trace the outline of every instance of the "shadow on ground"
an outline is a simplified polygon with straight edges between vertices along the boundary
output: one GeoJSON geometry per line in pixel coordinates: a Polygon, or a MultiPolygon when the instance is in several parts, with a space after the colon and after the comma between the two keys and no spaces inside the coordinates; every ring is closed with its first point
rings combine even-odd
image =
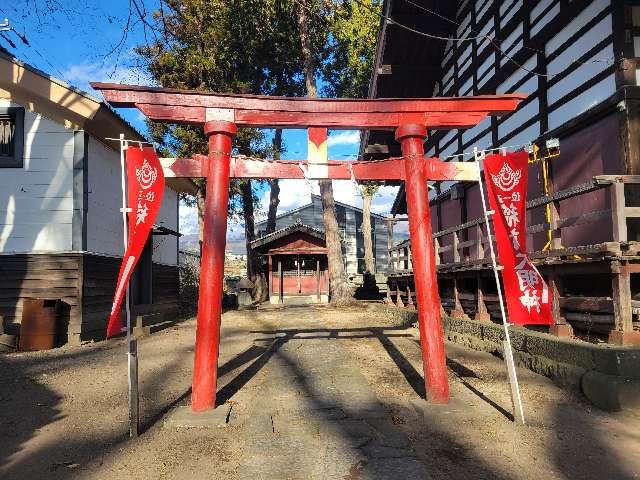
{"type": "MultiPolygon", "coordinates": [[[[396,479],[480,479],[541,478],[549,472],[520,470],[520,465],[507,466],[499,460],[501,451],[509,450],[526,465],[529,460],[529,439],[538,436],[547,439],[543,461],[566,478],[602,478],[629,479],[637,477],[625,467],[625,451],[614,451],[606,440],[606,423],[582,404],[562,403],[546,405],[549,422],[533,419],[531,427],[510,430],[509,412],[481,389],[481,377],[460,358],[448,358],[447,367],[464,388],[487,406],[488,410],[466,410],[463,426],[451,424],[459,419],[452,410],[428,407],[399,410],[397,406],[381,400],[340,345],[343,340],[376,339],[401,373],[418,400],[425,395],[423,378],[407,355],[408,349],[398,347],[398,340],[413,340],[413,335],[403,326],[350,328],[234,330],[232,335],[256,335],[255,343],[219,367],[218,377],[233,376],[218,392],[217,404],[230,402],[252,390],[248,417],[239,419],[245,449],[237,478],[291,478],[396,479]],[[476,429],[487,418],[513,433],[513,444],[500,444],[505,438],[489,438],[475,443],[464,436],[465,428],[476,429]]],[[[188,402],[190,390],[185,389],[160,402],[145,404],[141,437],[130,441],[126,436],[126,424],[87,425],[85,431],[76,430],[63,437],[47,437],[47,426],[64,419],[60,406],[63,396],[47,386],[41,375],[52,369],[61,373],[79,363],[104,361],[102,368],[112,368],[116,363],[108,346],[98,346],[88,351],[70,351],[57,356],[53,366],[48,358],[0,356],[0,378],[4,387],[0,392],[0,476],[5,479],[86,477],[80,466],[99,459],[123,458],[151,443],[155,434],[171,436],[172,430],[158,430],[164,414],[174,406],[188,402]],[[19,455],[29,444],[30,455],[19,455]]],[[[178,358],[145,379],[142,391],[149,399],[161,396],[169,372],[178,369],[178,358]]],[[[101,408],[100,400],[114,394],[105,390],[78,401],[78,409],[101,408]]],[[[178,357],[191,350],[191,346],[180,349],[178,357]]]]}

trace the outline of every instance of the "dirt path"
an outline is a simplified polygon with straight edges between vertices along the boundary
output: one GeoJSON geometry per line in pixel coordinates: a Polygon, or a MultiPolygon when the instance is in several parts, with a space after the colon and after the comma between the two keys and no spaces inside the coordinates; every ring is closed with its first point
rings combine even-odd
{"type": "Polygon", "coordinates": [[[227,312],[223,318],[218,399],[233,405],[229,424],[213,428],[168,428],[162,424],[168,409],[188,403],[195,323],[192,319],[140,341],[141,414],[144,432],[136,441],[126,439],[126,360],[123,340],[36,353],[0,356],[0,478],[15,479],[61,478],[86,479],[154,478],[217,479],[419,479],[640,478],[640,417],[603,414],[550,383],[548,379],[519,369],[528,427],[517,427],[507,418],[511,408],[502,360],[453,345],[447,346],[452,402],[448,407],[433,407],[419,398],[423,391],[417,330],[390,323],[365,306],[341,311],[318,307],[273,311],[227,312]]]}

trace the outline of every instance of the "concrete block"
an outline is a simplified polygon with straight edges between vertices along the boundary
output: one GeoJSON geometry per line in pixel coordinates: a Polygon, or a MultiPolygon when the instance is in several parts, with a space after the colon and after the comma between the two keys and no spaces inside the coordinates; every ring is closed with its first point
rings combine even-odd
{"type": "Polygon", "coordinates": [[[634,331],[624,332],[617,330],[612,330],[609,335],[608,342],[615,345],[628,346],[640,346],[640,331],[634,331]]]}
{"type": "Polygon", "coordinates": [[[587,370],[581,367],[568,363],[564,363],[553,360],[541,355],[530,354],[525,352],[516,351],[514,354],[517,366],[526,368],[534,372],[552,379],[556,384],[567,389],[579,391],[581,379],[587,370]]]}
{"type": "Polygon", "coordinates": [[[640,408],[640,381],[638,380],[604,374],[594,371],[588,371],[582,378],[581,387],[584,394],[594,405],[603,410],[608,411],[628,411],[640,408]]]}
{"type": "Polygon", "coordinates": [[[640,348],[619,347],[608,345],[594,347],[594,353],[595,370],[605,374],[621,376],[636,379],[640,379],[640,348]]]}
{"type": "Polygon", "coordinates": [[[541,333],[531,333],[527,338],[526,349],[527,353],[534,355],[543,356],[559,362],[571,364],[590,370],[595,368],[595,363],[592,350],[591,345],[584,342],[575,341],[554,337],[541,333]]]}
{"type": "Polygon", "coordinates": [[[180,406],[173,409],[167,414],[164,423],[165,428],[190,428],[197,427],[201,428],[218,427],[224,427],[231,419],[232,406],[227,403],[216,408],[202,412],[193,412],[190,406],[180,406]]]}
{"type": "Polygon", "coordinates": [[[552,335],[563,338],[573,338],[574,334],[573,333],[573,329],[570,324],[566,323],[567,324],[556,324],[549,327],[549,333],[552,335]]]}

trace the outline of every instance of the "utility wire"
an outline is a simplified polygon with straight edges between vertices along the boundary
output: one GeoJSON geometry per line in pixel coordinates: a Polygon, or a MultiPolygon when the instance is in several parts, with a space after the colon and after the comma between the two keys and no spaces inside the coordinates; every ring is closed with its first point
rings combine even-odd
{"type": "MultiPolygon", "coordinates": [[[[500,39],[493,39],[487,35],[480,35],[488,40],[496,50],[518,67],[537,76],[550,78],[558,74],[544,74],[530,70],[517,62],[510,56],[503,51],[494,40],[501,41],[500,39]]],[[[456,21],[428,8],[416,3],[411,0],[401,0],[427,13],[431,14],[459,27],[461,26],[461,23],[456,21]]],[[[582,62],[576,59],[571,61],[570,65],[576,63],[584,65],[586,64],[607,63],[614,61],[615,59],[598,59],[590,60],[587,62],[582,62]]],[[[532,47],[528,47],[523,44],[523,48],[530,51],[538,53],[547,54],[543,50],[532,47]]],[[[477,33],[477,32],[470,28],[470,33],[477,33]]],[[[478,38],[476,37],[468,37],[471,38],[478,38]]]]}
{"type": "MultiPolygon", "coordinates": [[[[396,21],[391,17],[383,14],[375,10],[365,3],[360,0],[353,0],[358,4],[367,9],[382,19],[405,30],[418,35],[435,40],[460,42],[469,41],[475,41],[480,39],[487,40],[494,49],[502,56],[519,68],[531,74],[539,77],[550,78],[558,74],[546,74],[537,72],[534,70],[526,67],[518,62],[510,55],[500,48],[497,42],[488,35],[481,35],[458,37],[445,37],[424,32],[413,28],[396,21]]],[[[402,0],[426,12],[437,16],[453,24],[460,26],[460,24],[447,17],[415,3],[410,0],[402,0]]],[[[524,47],[541,54],[541,50],[530,47],[524,47]]],[[[580,63],[584,64],[593,62],[580,62],[575,60],[571,63],[580,63]]],[[[610,60],[597,60],[592,63],[603,62],[607,62],[610,60]]],[[[294,0],[299,4],[298,0],[294,0]]]]}

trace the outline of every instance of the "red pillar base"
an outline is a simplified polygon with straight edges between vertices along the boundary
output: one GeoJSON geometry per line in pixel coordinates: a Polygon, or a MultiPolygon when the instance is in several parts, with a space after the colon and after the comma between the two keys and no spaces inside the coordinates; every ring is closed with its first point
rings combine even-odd
{"type": "Polygon", "coordinates": [[[549,326],[549,333],[553,335],[557,336],[561,338],[573,338],[574,336],[573,330],[570,324],[564,323],[566,324],[557,324],[549,326]]]}
{"type": "Polygon", "coordinates": [[[636,331],[624,332],[617,330],[612,330],[609,334],[608,343],[616,345],[625,346],[640,346],[640,331],[636,331]]]}
{"type": "Polygon", "coordinates": [[[484,322],[490,322],[491,320],[490,314],[487,312],[479,312],[475,314],[474,319],[475,321],[484,322]]]}

